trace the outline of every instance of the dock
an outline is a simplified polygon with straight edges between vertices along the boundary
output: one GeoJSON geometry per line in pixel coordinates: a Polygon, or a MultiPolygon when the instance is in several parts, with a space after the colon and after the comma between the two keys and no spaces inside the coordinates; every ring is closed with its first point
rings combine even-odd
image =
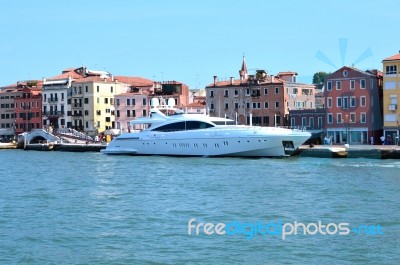
{"type": "Polygon", "coordinates": [[[327,158],[359,158],[382,159],[400,159],[400,146],[392,145],[317,145],[313,146],[303,145],[297,150],[295,152],[292,156],[308,157],[327,158]]]}
{"type": "Polygon", "coordinates": [[[24,148],[24,150],[46,151],[55,151],[76,152],[101,152],[99,151],[106,148],[106,144],[98,143],[54,143],[50,142],[48,143],[42,143],[26,144],[24,148]]]}

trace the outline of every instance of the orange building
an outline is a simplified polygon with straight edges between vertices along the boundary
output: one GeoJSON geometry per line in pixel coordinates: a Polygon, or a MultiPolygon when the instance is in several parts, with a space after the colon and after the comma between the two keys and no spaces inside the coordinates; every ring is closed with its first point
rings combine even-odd
{"type": "Polygon", "coordinates": [[[14,100],[15,126],[15,133],[18,134],[29,131],[33,129],[39,129],[43,127],[42,118],[42,104],[41,89],[37,87],[35,88],[30,88],[27,86],[22,87],[22,96],[16,97],[14,100]]]}

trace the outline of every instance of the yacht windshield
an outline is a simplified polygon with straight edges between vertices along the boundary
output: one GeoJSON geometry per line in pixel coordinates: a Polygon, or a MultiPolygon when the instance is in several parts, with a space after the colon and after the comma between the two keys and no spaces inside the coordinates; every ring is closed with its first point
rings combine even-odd
{"type": "Polygon", "coordinates": [[[214,127],[214,125],[205,122],[199,121],[178,121],[180,122],[176,122],[164,125],[153,129],[152,131],[156,131],[167,132],[176,131],[193,130],[204,129],[212,127],[214,127]]]}

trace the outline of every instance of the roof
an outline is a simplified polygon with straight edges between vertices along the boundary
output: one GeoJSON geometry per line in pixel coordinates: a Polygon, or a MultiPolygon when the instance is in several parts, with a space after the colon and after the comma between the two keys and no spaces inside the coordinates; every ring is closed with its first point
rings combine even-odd
{"type": "Polygon", "coordinates": [[[298,73],[296,72],[289,71],[285,72],[280,72],[276,75],[278,76],[285,75],[298,75],[298,73]]]}
{"type": "Polygon", "coordinates": [[[400,60],[400,51],[399,53],[384,59],[383,61],[389,61],[396,60],[400,60]]]}
{"type": "MultiPolygon", "coordinates": [[[[249,82],[252,82],[249,80],[244,80],[236,79],[232,81],[230,80],[222,81],[218,81],[214,83],[208,85],[205,87],[216,87],[235,86],[248,86],[249,82]]],[[[265,80],[260,82],[258,85],[265,85],[271,83],[279,83],[283,83],[283,80],[279,79],[279,77],[274,76],[274,81],[272,82],[272,80],[271,76],[268,76],[265,80]]],[[[255,84],[251,86],[255,86],[258,84],[255,84]]]]}
{"type": "Polygon", "coordinates": [[[152,80],[140,77],[119,76],[118,76],[114,76],[114,80],[117,80],[121,82],[129,84],[133,86],[153,86],[154,82],[152,80]]]}
{"type": "Polygon", "coordinates": [[[84,77],[73,70],[76,70],[74,69],[65,69],[62,74],[49,78],[46,79],[49,80],[66,79],[69,77],[73,78],[74,79],[78,79],[84,77]]]}
{"type": "Polygon", "coordinates": [[[204,107],[206,106],[206,102],[204,101],[200,101],[202,102],[196,101],[198,102],[193,102],[185,106],[188,107],[204,107]]]}

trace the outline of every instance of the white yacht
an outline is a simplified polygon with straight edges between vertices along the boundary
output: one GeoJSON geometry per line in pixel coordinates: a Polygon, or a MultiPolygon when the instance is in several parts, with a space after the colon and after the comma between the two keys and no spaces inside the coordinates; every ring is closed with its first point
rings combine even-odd
{"type": "Polygon", "coordinates": [[[308,132],[275,127],[267,127],[240,125],[235,125],[233,120],[200,114],[188,114],[178,109],[167,106],[158,106],[158,101],[154,100],[150,112],[150,117],[144,117],[131,121],[131,125],[142,125],[143,129],[120,135],[109,143],[102,153],[107,154],[152,155],[187,156],[224,156],[247,157],[276,157],[289,155],[308,139],[312,135],[308,132]]]}

